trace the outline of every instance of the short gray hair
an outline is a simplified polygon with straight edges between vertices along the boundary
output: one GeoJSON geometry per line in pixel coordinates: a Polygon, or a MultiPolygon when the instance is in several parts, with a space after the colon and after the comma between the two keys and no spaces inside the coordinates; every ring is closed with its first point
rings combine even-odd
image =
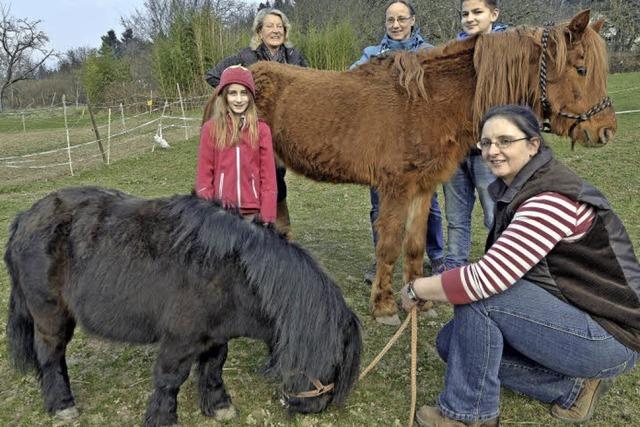
{"type": "Polygon", "coordinates": [[[278,16],[282,20],[284,28],[284,45],[287,47],[292,47],[292,45],[289,41],[289,35],[291,27],[291,23],[285,14],[280,10],[273,8],[264,8],[256,13],[252,27],[252,37],[250,43],[250,47],[255,50],[262,42],[259,36],[259,33],[262,29],[264,20],[267,15],[271,15],[278,16]]]}
{"type": "Polygon", "coordinates": [[[400,3],[404,5],[410,10],[410,14],[411,16],[415,16],[416,14],[414,5],[412,1],[410,0],[389,0],[386,4],[384,9],[385,13],[389,8],[392,5],[396,3],[400,3]]]}

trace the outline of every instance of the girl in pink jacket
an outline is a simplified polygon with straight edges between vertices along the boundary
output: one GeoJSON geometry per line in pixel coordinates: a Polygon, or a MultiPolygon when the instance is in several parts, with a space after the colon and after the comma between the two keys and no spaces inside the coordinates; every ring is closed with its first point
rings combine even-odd
{"type": "Polygon", "coordinates": [[[276,216],[276,188],[275,165],[270,127],[263,121],[258,119],[257,112],[254,101],[255,93],[255,84],[250,71],[242,66],[231,66],[224,70],[215,93],[216,97],[211,117],[204,123],[201,130],[195,188],[197,195],[203,198],[219,200],[225,208],[237,209],[244,216],[250,219],[257,216],[263,222],[274,223],[276,216]]]}

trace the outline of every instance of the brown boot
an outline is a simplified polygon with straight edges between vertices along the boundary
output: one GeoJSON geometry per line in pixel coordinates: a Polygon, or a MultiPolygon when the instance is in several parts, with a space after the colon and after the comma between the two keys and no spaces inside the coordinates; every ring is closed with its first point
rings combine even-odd
{"type": "Polygon", "coordinates": [[[598,401],[612,385],[614,380],[610,378],[603,379],[589,379],[585,380],[582,389],[573,405],[568,410],[557,404],[552,405],[550,412],[555,417],[569,423],[580,423],[585,422],[592,418],[595,406],[598,401]]]}
{"type": "Polygon", "coordinates": [[[285,236],[288,241],[292,239],[291,227],[289,213],[286,198],[277,203],[277,216],[275,226],[277,230],[285,236]]]}
{"type": "Polygon", "coordinates": [[[497,417],[493,419],[483,421],[467,422],[451,419],[442,414],[438,408],[424,405],[416,413],[415,419],[418,425],[425,427],[499,427],[499,418],[497,417]]]}

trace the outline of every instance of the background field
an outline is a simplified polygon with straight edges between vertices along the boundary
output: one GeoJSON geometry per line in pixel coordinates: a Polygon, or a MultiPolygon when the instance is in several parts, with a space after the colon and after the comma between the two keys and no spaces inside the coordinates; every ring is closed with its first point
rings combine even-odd
{"type": "MultiPolygon", "coordinates": [[[[365,351],[362,359],[363,367],[375,356],[395,330],[375,323],[368,314],[369,289],[362,281],[362,273],[369,265],[373,252],[370,241],[368,189],[359,186],[319,184],[290,173],[288,177],[290,207],[296,240],[312,252],[341,287],[348,303],[362,319],[365,351]]],[[[368,426],[404,425],[409,407],[409,342],[405,335],[378,366],[357,388],[343,408],[333,408],[320,415],[288,417],[278,402],[277,389],[257,372],[266,357],[265,347],[250,340],[237,340],[232,343],[224,374],[228,389],[241,415],[227,425],[368,426]]],[[[81,415],[73,424],[79,426],[140,425],[151,386],[151,371],[155,353],[154,346],[137,347],[104,342],[87,336],[79,328],[69,348],[68,359],[71,381],[81,415]]],[[[12,180],[10,173],[0,183],[0,246],[5,247],[8,225],[15,214],[49,192],[62,187],[88,184],[117,188],[139,196],[154,197],[190,192],[194,175],[197,139],[193,137],[186,141],[176,137],[172,150],[136,153],[111,165],[86,169],[74,177],[63,175],[42,178],[34,174],[30,181],[12,180]]],[[[616,143],[601,149],[570,148],[568,141],[551,138],[552,147],[560,158],[578,173],[603,191],[623,220],[636,248],[640,248],[640,150],[637,145],[640,138],[640,114],[619,115],[616,143]]],[[[0,267],[0,426],[53,425],[54,421],[43,411],[38,384],[32,376],[19,376],[8,366],[5,331],[9,285],[3,263],[0,267]]],[[[450,319],[451,311],[447,305],[438,305],[438,318],[419,320],[418,404],[433,404],[442,386],[444,366],[433,349],[435,333],[450,319]]],[[[640,373],[636,370],[618,380],[599,406],[591,426],[640,426],[640,373]]],[[[548,406],[504,390],[501,411],[503,425],[552,426],[561,425],[548,415],[548,406]]],[[[610,91],[618,111],[640,109],[640,73],[610,76],[610,91]]],[[[220,424],[199,414],[196,389],[190,378],[179,394],[179,419],[182,426],[215,426],[220,424]]],[[[485,234],[478,210],[474,214],[473,257],[480,257],[485,234]]],[[[14,131],[0,117],[0,157],[5,155],[5,142],[14,131]]],[[[395,288],[400,289],[400,276],[396,274],[395,288]]],[[[21,152],[38,151],[22,145],[21,152]]],[[[38,131],[46,131],[48,127],[44,125],[38,131]]]]}

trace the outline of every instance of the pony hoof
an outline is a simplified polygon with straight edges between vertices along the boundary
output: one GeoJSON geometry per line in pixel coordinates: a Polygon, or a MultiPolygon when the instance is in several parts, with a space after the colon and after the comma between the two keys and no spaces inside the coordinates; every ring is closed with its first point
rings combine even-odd
{"type": "Polygon", "coordinates": [[[56,412],[55,415],[56,418],[63,421],[69,421],[74,419],[78,417],[79,416],[79,412],[75,406],[72,406],[56,412]]]}
{"type": "Polygon", "coordinates": [[[420,311],[420,315],[423,317],[430,318],[436,318],[438,317],[438,313],[437,312],[434,308],[430,308],[430,309],[420,311]]]}
{"type": "Polygon", "coordinates": [[[218,421],[227,421],[232,419],[236,417],[237,416],[237,412],[234,406],[232,404],[231,406],[214,411],[214,418],[218,421]]]}
{"type": "Polygon", "coordinates": [[[386,325],[393,326],[397,326],[401,325],[400,317],[396,314],[393,315],[389,316],[380,316],[375,318],[375,320],[379,323],[386,325]]]}

